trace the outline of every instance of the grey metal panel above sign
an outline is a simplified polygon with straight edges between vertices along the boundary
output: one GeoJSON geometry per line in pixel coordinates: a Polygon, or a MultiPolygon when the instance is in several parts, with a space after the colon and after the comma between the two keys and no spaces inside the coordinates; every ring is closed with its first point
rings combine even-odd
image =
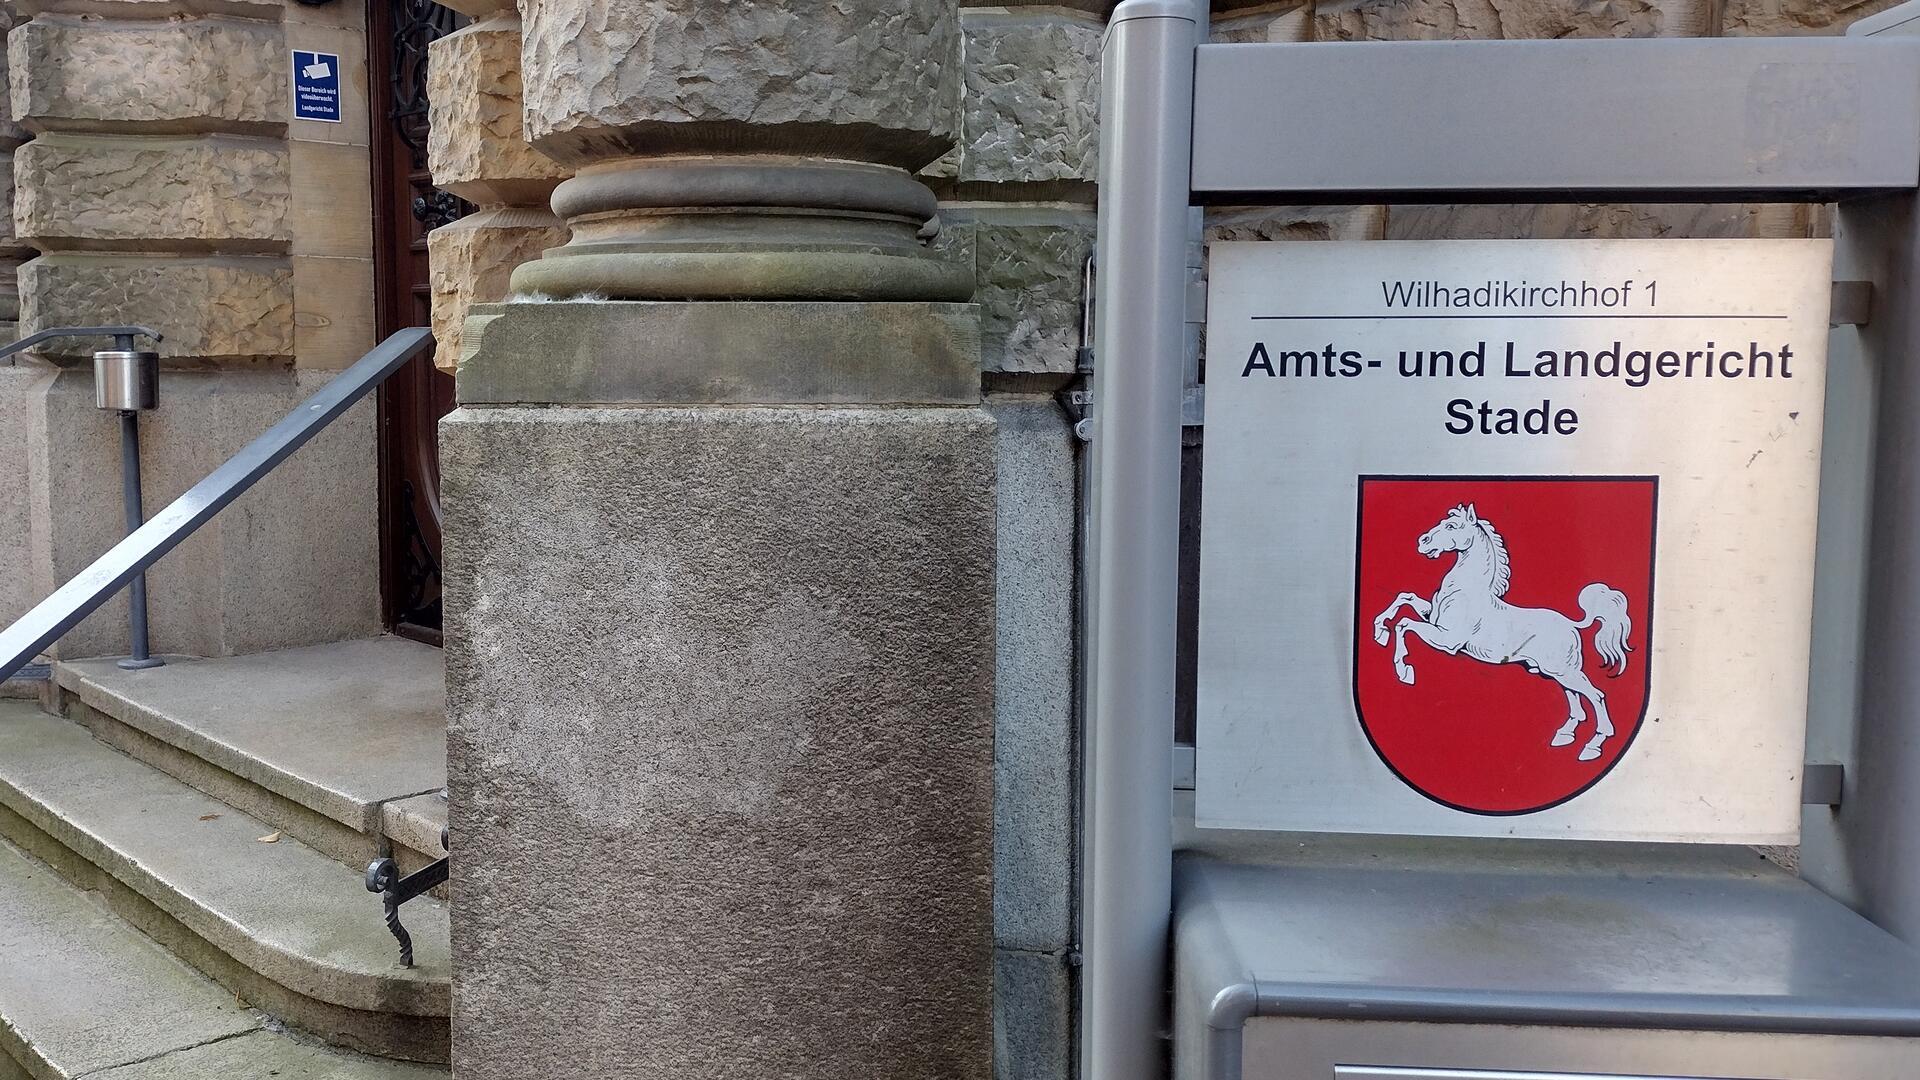
{"type": "Polygon", "coordinates": [[[1561,201],[1628,197],[1640,201],[1768,197],[1823,200],[1849,193],[1912,188],[1920,177],[1920,42],[1832,38],[1608,41],[1395,42],[1203,45],[1198,48],[1192,186],[1197,201],[1247,203],[1266,201],[1561,201]]]}

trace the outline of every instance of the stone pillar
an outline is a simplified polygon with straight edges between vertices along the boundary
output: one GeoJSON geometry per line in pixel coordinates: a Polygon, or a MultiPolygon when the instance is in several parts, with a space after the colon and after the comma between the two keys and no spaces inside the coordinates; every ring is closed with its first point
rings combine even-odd
{"type": "Polygon", "coordinates": [[[514,268],[567,241],[567,228],[547,203],[555,186],[571,173],[525,143],[522,114],[520,17],[511,0],[457,0],[452,6],[476,20],[472,24],[431,43],[429,67],[430,130],[427,157],[435,185],[475,205],[475,212],[431,232],[428,239],[437,366],[452,374],[460,357],[462,324],[472,304],[506,300],[514,268]]]}
{"type": "Polygon", "coordinates": [[[531,0],[524,13],[522,70],[529,141],[579,174],[553,194],[572,240],[514,271],[514,291],[551,300],[476,305],[464,326],[456,412],[443,423],[451,818],[456,881],[454,1067],[463,1080],[525,1077],[986,1077],[991,1073],[995,426],[979,403],[979,328],[968,271],[927,247],[936,202],[911,174],[948,148],[957,96],[957,18],[951,0],[850,0],[806,7],[709,0],[531,0]]]}
{"type": "MultiPolygon", "coordinates": [[[[270,0],[26,0],[7,40],[11,115],[34,138],[13,150],[13,243],[39,253],[19,267],[19,329],[23,334],[62,325],[139,322],[163,330],[161,408],[142,419],[142,463],[150,512],[180,494],[372,345],[364,41],[350,4],[316,8],[270,0]],[[289,49],[317,49],[345,56],[342,124],[289,120],[289,49]]],[[[356,409],[149,573],[154,651],[219,656],[379,632],[373,409],[356,409]]],[[[0,477],[0,509],[25,516],[32,539],[25,595],[1,597],[0,622],[69,579],[121,537],[118,418],[94,408],[89,354],[106,342],[62,341],[32,357],[33,376],[0,383],[0,413],[25,417],[24,467],[0,477]]],[[[120,597],[75,629],[56,647],[63,657],[120,654],[126,649],[125,601],[120,597]]]]}

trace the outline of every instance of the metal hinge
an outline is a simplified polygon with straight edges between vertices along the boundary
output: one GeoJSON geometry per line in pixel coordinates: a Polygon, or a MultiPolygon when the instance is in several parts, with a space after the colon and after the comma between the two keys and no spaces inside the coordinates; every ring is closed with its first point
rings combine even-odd
{"type": "Polygon", "coordinates": [[[1863,326],[1869,323],[1872,313],[1874,290],[1872,282],[1861,280],[1834,281],[1832,285],[1830,308],[1830,326],[1863,326]]]}
{"type": "Polygon", "coordinates": [[[1802,805],[1839,807],[1842,802],[1845,774],[1844,765],[1836,763],[1806,763],[1803,768],[1802,805]]]}

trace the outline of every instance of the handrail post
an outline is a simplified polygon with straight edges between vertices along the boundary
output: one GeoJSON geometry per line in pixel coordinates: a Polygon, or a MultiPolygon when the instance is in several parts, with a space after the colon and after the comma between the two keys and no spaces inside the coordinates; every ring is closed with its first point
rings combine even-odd
{"type": "Polygon", "coordinates": [[[1090,559],[1090,625],[1086,747],[1086,874],[1082,985],[1083,1076],[1088,1080],[1153,1080],[1165,1070],[1167,935],[1171,904],[1171,765],[1177,602],[1179,485],[1194,63],[1206,6],[1197,0],[1125,0],[1114,13],[1103,49],[1097,296],[1090,559]]]}
{"type": "MultiPolygon", "coordinates": [[[[4,681],[144,571],[401,367],[433,345],[432,333],[426,328],[408,328],[390,336],[259,436],[18,620],[0,630],[0,681],[4,681]]],[[[96,380],[97,404],[108,409],[117,398],[96,380]]]]}
{"type": "MultiPolygon", "coordinates": [[[[130,536],[144,524],[139,434],[139,413],[127,408],[119,411],[121,440],[121,475],[123,491],[123,507],[126,535],[130,536]]],[[[150,655],[146,578],[143,571],[129,582],[129,656],[117,662],[120,669],[141,670],[161,666],[166,662],[150,655]]]]}

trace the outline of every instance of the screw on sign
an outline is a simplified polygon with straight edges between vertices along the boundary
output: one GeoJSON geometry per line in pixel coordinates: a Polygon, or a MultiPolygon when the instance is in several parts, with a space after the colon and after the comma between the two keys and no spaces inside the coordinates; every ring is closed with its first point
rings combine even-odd
{"type": "Polygon", "coordinates": [[[1642,725],[1648,697],[1657,481],[1650,477],[1362,477],[1357,526],[1354,691],[1358,719],[1371,745],[1394,775],[1426,797],[1457,810],[1488,815],[1530,814],[1567,802],[1599,782],[1626,755],[1642,725]]]}

